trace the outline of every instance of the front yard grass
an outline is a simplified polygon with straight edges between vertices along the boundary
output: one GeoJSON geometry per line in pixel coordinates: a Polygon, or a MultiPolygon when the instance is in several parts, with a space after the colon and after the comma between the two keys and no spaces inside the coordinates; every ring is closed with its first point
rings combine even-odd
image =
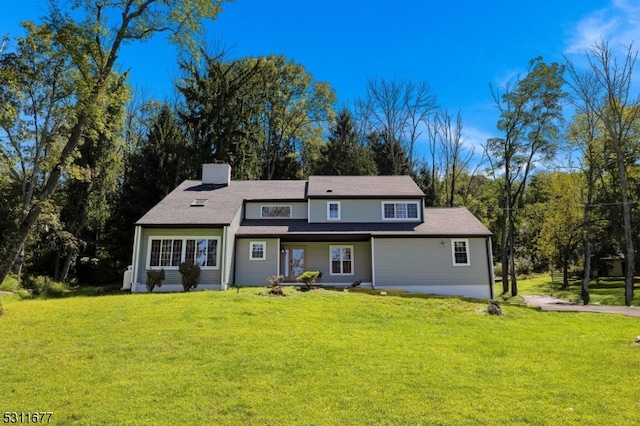
{"type": "Polygon", "coordinates": [[[485,303],[448,299],[404,298],[322,290],[300,292],[287,287],[288,297],[266,297],[266,289],[246,289],[217,292],[84,296],[55,299],[20,300],[17,296],[2,297],[4,313],[0,318],[0,380],[1,386],[0,409],[4,411],[53,411],[52,424],[257,424],[281,425],[408,424],[594,424],[625,425],[637,423],[640,418],[637,373],[640,369],[640,347],[632,343],[640,328],[638,318],[601,314],[541,312],[523,307],[503,305],[504,317],[487,316],[485,303]]]}
{"type": "MultiPolygon", "coordinates": [[[[553,277],[549,274],[541,274],[522,278],[517,281],[519,295],[550,295],[568,301],[582,303],[580,296],[582,281],[573,279],[569,280],[569,287],[566,289],[562,289],[562,277],[558,275],[553,277]]],[[[589,289],[590,297],[590,304],[615,305],[625,305],[624,292],[624,278],[614,278],[605,277],[598,280],[591,280],[589,289]]],[[[502,295],[502,282],[496,282],[494,286],[494,293],[498,300],[506,300],[517,303],[522,301],[520,296],[511,299],[510,294],[502,295]]],[[[640,306],[640,293],[639,278],[635,277],[634,296],[633,306],[640,306]]]]}

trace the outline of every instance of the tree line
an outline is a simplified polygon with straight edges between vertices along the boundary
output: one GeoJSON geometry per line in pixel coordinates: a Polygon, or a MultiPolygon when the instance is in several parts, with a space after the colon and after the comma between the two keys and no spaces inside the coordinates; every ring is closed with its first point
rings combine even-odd
{"type": "Polygon", "coordinates": [[[561,269],[567,286],[570,272],[581,274],[583,299],[588,304],[590,278],[608,255],[625,255],[625,294],[628,305],[633,298],[634,249],[637,245],[637,209],[638,99],[632,96],[632,79],[636,53],[629,47],[619,59],[605,41],[586,52],[587,68],[532,59],[526,73],[506,86],[488,90],[499,113],[495,136],[475,150],[466,143],[462,113],[443,110],[427,81],[371,79],[366,82],[365,95],[349,108],[336,108],[335,93],[328,83],[315,80],[303,65],[279,55],[230,59],[222,52],[210,53],[196,42],[203,19],[215,18],[223,3],[197,0],[134,3],[124,0],[110,3],[78,2],[84,12],[79,15],[53,5],[41,24],[25,23],[25,35],[0,51],[0,169],[0,255],[0,282],[9,273],[45,274],[59,280],[93,284],[102,280],[117,281],[130,261],[134,222],[185,179],[199,179],[203,162],[222,161],[231,164],[233,179],[302,179],[312,175],[411,175],[425,192],[427,206],[466,206],[494,232],[494,254],[505,293],[517,294],[517,275],[525,270],[561,269]],[[115,62],[123,42],[142,42],[157,32],[168,32],[170,39],[183,47],[173,102],[145,99],[134,93],[115,62]],[[572,152],[571,160],[558,165],[558,154],[572,152]],[[575,114],[565,123],[567,105],[575,114]]]}

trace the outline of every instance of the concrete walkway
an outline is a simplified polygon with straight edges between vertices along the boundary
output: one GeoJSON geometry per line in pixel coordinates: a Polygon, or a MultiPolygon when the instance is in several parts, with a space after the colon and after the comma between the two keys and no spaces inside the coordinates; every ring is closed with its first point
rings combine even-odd
{"type": "Polygon", "coordinates": [[[601,313],[618,314],[636,317],[640,317],[640,307],[633,306],[631,307],[623,306],[601,305],[592,305],[594,304],[585,305],[567,301],[544,295],[542,296],[521,296],[527,306],[539,307],[543,311],[559,311],[582,312],[592,312],[601,313]]]}

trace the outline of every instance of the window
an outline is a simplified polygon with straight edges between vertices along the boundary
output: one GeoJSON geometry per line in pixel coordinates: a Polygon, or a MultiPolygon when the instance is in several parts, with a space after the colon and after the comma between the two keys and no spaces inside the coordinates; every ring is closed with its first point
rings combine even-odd
{"type": "Polygon", "coordinates": [[[154,267],[178,267],[181,261],[182,245],[182,240],[164,239],[153,239],[151,243],[150,257],[149,266],[154,267]]]}
{"type": "Polygon", "coordinates": [[[330,275],[353,275],[353,246],[330,246],[330,275]]]}
{"type": "Polygon", "coordinates": [[[185,261],[191,261],[196,265],[203,267],[217,267],[217,240],[213,239],[188,239],[186,242],[186,248],[185,261]]]}
{"type": "Polygon", "coordinates": [[[464,239],[459,240],[452,240],[452,249],[453,265],[470,265],[469,258],[468,240],[464,239]]]}
{"type": "Polygon", "coordinates": [[[187,238],[157,237],[149,237],[149,250],[147,267],[154,268],[178,269],[181,262],[190,261],[203,268],[217,269],[219,262],[219,255],[218,251],[219,237],[187,238]]]}
{"type": "Polygon", "coordinates": [[[249,256],[250,260],[266,260],[266,241],[251,241],[250,244],[249,256]]]}
{"type": "Polygon", "coordinates": [[[402,202],[386,203],[382,203],[383,219],[387,220],[402,219],[418,219],[418,202],[402,202]]]}
{"type": "Polygon", "coordinates": [[[327,202],[327,220],[340,220],[340,202],[327,202]]]}
{"type": "Polygon", "coordinates": [[[261,208],[261,218],[291,218],[291,205],[262,205],[261,208]]]}

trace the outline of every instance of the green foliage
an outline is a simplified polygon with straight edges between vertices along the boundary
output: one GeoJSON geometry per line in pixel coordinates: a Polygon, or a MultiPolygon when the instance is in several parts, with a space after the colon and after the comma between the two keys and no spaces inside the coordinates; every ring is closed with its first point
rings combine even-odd
{"type": "Polygon", "coordinates": [[[355,123],[350,113],[347,109],[343,109],[338,116],[334,124],[331,128],[328,142],[322,151],[322,156],[315,167],[314,174],[321,175],[335,175],[354,176],[377,175],[378,170],[373,158],[373,152],[360,142],[355,123]]]}
{"type": "Polygon", "coordinates": [[[61,297],[70,291],[66,284],[52,280],[47,276],[37,275],[39,276],[28,276],[24,277],[21,286],[22,288],[30,291],[34,296],[53,297],[61,297]]]}
{"type": "Polygon", "coordinates": [[[163,268],[159,270],[146,270],[147,276],[146,287],[149,292],[152,292],[155,287],[160,287],[165,279],[165,272],[163,268]]]}
{"type": "Polygon", "coordinates": [[[377,168],[379,175],[404,175],[409,174],[410,170],[409,159],[406,150],[398,140],[394,139],[385,133],[372,132],[367,137],[368,144],[373,154],[373,158],[377,168]]]}
{"type": "Polygon", "coordinates": [[[0,291],[17,291],[20,287],[20,283],[19,276],[17,275],[9,274],[1,284],[0,282],[0,291]]]}
{"type": "Polygon", "coordinates": [[[333,117],[332,107],[336,96],[328,84],[314,81],[303,66],[281,56],[272,55],[264,57],[224,61],[221,55],[213,57],[205,54],[202,64],[194,60],[181,62],[180,67],[185,76],[177,88],[184,98],[184,102],[180,109],[180,116],[190,136],[198,165],[215,159],[231,164],[233,179],[291,179],[305,176],[319,157],[319,148],[325,124],[333,117]]]}
{"type": "Polygon", "coordinates": [[[192,262],[187,261],[183,262],[179,265],[179,271],[181,275],[183,287],[185,292],[192,290],[196,288],[200,280],[201,271],[200,267],[192,262]]]}
{"type": "Polygon", "coordinates": [[[316,282],[317,279],[321,276],[321,272],[319,271],[304,271],[302,274],[297,277],[296,276],[296,281],[300,283],[304,283],[307,287],[310,287],[312,283],[316,282]]]}

